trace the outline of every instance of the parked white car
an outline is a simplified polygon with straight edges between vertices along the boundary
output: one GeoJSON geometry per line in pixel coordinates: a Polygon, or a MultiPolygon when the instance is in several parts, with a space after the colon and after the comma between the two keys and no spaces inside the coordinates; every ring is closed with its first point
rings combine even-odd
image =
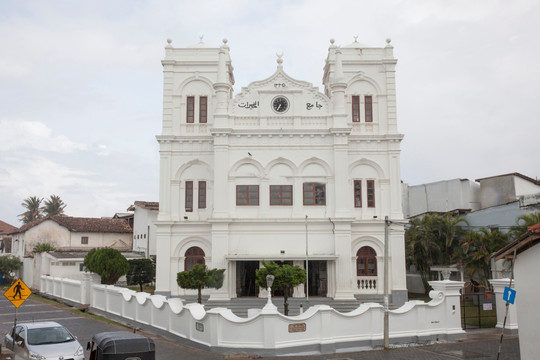
{"type": "Polygon", "coordinates": [[[51,321],[47,322],[21,323],[15,325],[5,337],[4,341],[6,347],[14,352],[17,358],[36,360],[56,360],[60,359],[71,360],[84,360],[84,352],[83,348],[76,338],[63,326],[55,322],[51,321]]]}

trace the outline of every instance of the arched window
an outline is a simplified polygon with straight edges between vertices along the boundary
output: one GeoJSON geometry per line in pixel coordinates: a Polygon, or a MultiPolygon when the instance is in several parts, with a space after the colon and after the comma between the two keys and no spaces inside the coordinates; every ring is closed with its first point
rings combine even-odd
{"type": "Polygon", "coordinates": [[[368,246],[363,246],[365,247],[360,248],[356,254],[357,258],[357,276],[377,276],[377,264],[376,253],[374,249],[368,246]]]}
{"type": "Polygon", "coordinates": [[[203,250],[201,248],[197,247],[191,247],[186,251],[185,256],[185,271],[191,270],[194,266],[196,264],[200,264],[204,265],[205,263],[205,254],[203,250]]]}

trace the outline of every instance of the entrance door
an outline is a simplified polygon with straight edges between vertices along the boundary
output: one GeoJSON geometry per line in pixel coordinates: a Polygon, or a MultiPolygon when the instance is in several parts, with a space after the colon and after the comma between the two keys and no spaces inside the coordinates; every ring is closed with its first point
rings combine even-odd
{"type": "MultiPolygon", "coordinates": [[[[308,261],[308,267],[309,277],[308,281],[309,297],[314,296],[327,297],[327,283],[328,279],[327,272],[327,261],[313,260],[308,261]]],[[[304,264],[305,267],[305,261],[304,264]]]]}
{"type": "Polygon", "coordinates": [[[258,292],[259,288],[255,283],[255,272],[259,267],[259,261],[237,261],[236,264],[236,289],[237,297],[246,297],[250,296],[253,297],[258,296],[258,292]]]}

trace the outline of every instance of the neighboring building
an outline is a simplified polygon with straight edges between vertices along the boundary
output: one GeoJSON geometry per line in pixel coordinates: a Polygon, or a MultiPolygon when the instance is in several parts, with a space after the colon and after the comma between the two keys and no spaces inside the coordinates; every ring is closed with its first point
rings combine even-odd
{"type": "Polygon", "coordinates": [[[516,294],[515,299],[517,315],[517,321],[519,325],[519,335],[520,353],[522,359],[536,359],[540,351],[540,342],[538,342],[538,325],[540,322],[540,312],[538,308],[538,300],[540,297],[540,288],[538,285],[538,269],[539,271],[538,259],[540,259],[540,223],[533,226],[529,227],[529,231],[493,255],[495,261],[502,260],[514,261],[514,268],[515,286],[516,294]]]}
{"type": "MultiPolygon", "coordinates": [[[[506,233],[516,226],[516,220],[519,216],[540,211],[540,182],[531,178],[518,173],[512,173],[478,179],[473,182],[467,179],[456,179],[412,186],[403,183],[403,211],[407,219],[431,213],[451,213],[458,214],[464,218],[468,224],[459,224],[466,230],[478,230],[482,228],[497,230],[506,233]]],[[[411,273],[407,275],[408,288],[420,293],[423,287],[418,274],[411,273]]],[[[500,278],[506,271],[503,261],[492,264],[493,279],[500,278]]]]}
{"type": "Polygon", "coordinates": [[[133,228],[134,224],[134,214],[131,212],[125,213],[121,212],[123,213],[115,213],[115,216],[114,214],[113,219],[122,219],[127,221],[131,228],[133,228]]]}
{"type": "Polygon", "coordinates": [[[484,228],[498,229],[505,232],[516,225],[516,217],[540,210],[540,181],[528,177],[518,173],[512,173],[479,179],[474,182],[467,179],[457,179],[412,186],[403,183],[403,210],[406,218],[412,218],[429,213],[445,213],[449,212],[461,214],[469,223],[470,229],[484,228]]]}
{"type": "Polygon", "coordinates": [[[404,184],[402,185],[403,207],[403,211],[406,218],[413,218],[419,215],[430,213],[442,213],[453,212],[464,213],[477,210],[481,208],[479,194],[480,184],[474,182],[467,179],[454,179],[411,186],[404,184]]]}
{"type": "Polygon", "coordinates": [[[480,203],[482,209],[506,204],[517,201],[522,196],[527,196],[533,194],[540,194],[540,181],[528,177],[519,173],[512,173],[478,179],[476,180],[480,185],[480,203]]]}
{"type": "Polygon", "coordinates": [[[110,247],[120,249],[131,250],[132,246],[132,230],[127,221],[121,219],[99,218],[88,218],[64,216],[47,216],[26,224],[12,232],[13,242],[13,246],[12,253],[22,258],[33,255],[32,249],[39,243],[49,243],[59,250],[65,249],[74,250],[88,250],[98,247],[110,247]]]}
{"type": "MultiPolygon", "coordinates": [[[[214,268],[226,268],[224,285],[221,289],[209,292],[212,300],[249,296],[264,296],[265,291],[255,286],[255,270],[262,266],[262,261],[275,260],[304,267],[308,253],[308,295],[340,299],[351,299],[383,295],[385,224],[385,215],[394,222],[389,235],[389,286],[394,304],[402,304],[407,298],[400,176],[400,144],[403,137],[397,130],[395,75],[396,60],[389,39],[385,48],[373,48],[356,42],[339,48],[331,40],[323,76],[324,94],[307,82],[294,79],[284,72],[282,55],[278,55],[276,71],[270,77],[252,83],[233,96],[234,77],[228,46],[226,40],[219,49],[202,43],[186,48],[173,48],[169,40],[164,61],[164,101],[162,134],[157,137],[160,148],[160,195],[156,242],[157,266],[156,293],[176,296],[186,294],[176,283],[176,274],[200,262],[214,268]]],[[[304,298],[306,289],[299,285],[292,296],[304,298]]]]}
{"type": "Polygon", "coordinates": [[[33,248],[39,243],[48,243],[52,245],[59,251],[71,251],[86,252],[93,248],[104,247],[109,247],[128,252],[132,250],[132,230],[127,220],[106,218],[85,218],[65,216],[47,216],[26,224],[10,233],[13,240],[12,254],[19,257],[23,262],[23,279],[27,285],[39,289],[39,279],[42,274],[51,274],[50,267],[59,266],[70,266],[69,272],[73,271],[72,276],[67,276],[67,268],[56,273],[69,277],[76,278],[82,270],[81,266],[84,256],[68,263],[63,260],[55,260],[53,255],[45,257],[46,263],[42,263],[43,257],[39,256],[36,262],[34,258],[33,248]]]}
{"type": "MultiPolygon", "coordinates": [[[[35,254],[32,265],[35,274],[79,280],[83,280],[83,275],[86,270],[84,266],[84,259],[88,252],[89,251],[78,251],[65,250],[61,251],[47,252],[35,254]]],[[[124,248],[118,248],[117,250],[121,251],[123,256],[129,260],[137,258],[143,258],[142,255],[129,251],[124,248]]],[[[40,289],[39,276],[33,276],[34,286],[32,287],[40,289]]],[[[123,276],[119,281],[126,281],[123,276]]]]}
{"type": "Polygon", "coordinates": [[[11,235],[7,235],[9,234],[17,229],[16,227],[4,222],[0,220],[0,254],[7,254],[11,253],[12,241],[11,235]]]}
{"type": "Polygon", "coordinates": [[[155,257],[156,253],[156,228],[155,223],[157,220],[159,209],[159,202],[134,201],[136,202],[126,210],[133,212],[133,251],[135,252],[144,254],[146,258],[155,257]]]}

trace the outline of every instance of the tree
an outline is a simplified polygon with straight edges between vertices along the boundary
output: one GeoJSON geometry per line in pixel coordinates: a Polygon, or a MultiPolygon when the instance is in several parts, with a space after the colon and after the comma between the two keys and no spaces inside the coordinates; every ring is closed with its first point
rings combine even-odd
{"type": "Polygon", "coordinates": [[[34,246],[32,251],[35,253],[48,252],[55,251],[56,249],[53,244],[47,243],[43,243],[39,242],[34,246]]]}
{"type": "Polygon", "coordinates": [[[13,278],[12,273],[20,268],[21,264],[20,260],[17,257],[9,255],[11,256],[0,256],[0,275],[3,275],[5,283],[10,284],[13,282],[13,278]]]}
{"type": "Polygon", "coordinates": [[[276,290],[282,290],[284,295],[284,314],[288,316],[289,308],[288,299],[292,294],[294,287],[304,283],[306,280],[306,270],[298,266],[293,266],[286,264],[278,264],[272,261],[268,263],[263,261],[263,268],[256,270],[256,284],[267,289],[266,276],[269,275],[274,275],[274,280],[272,288],[276,290]]]}
{"type": "Polygon", "coordinates": [[[126,274],[129,270],[129,264],[127,260],[118,250],[110,248],[94,248],[89,251],[84,260],[84,266],[90,271],[100,275],[102,284],[112,285],[116,283],[120,277],[126,274]]]}
{"type": "Polygon", "coordinates": [[[444,239],[444,247],[445,251],[443,257],[443,264],[450,265],[455,259],[455,255],[453,249],[454,242],[462,233],[461,228],[459,225],[460,223],[469,224],[465,218],[458,216],[452,216],[449,212],[438,218],[436,222],[437,227],[440,234],[444,239]]]}
{"type": "Polygon", "coordinates": [[[153,282],[155,279],[155,266],[154,262],[150,259],[134,259],[128,260],[129,266],[129,270],[126,276],[128,285],[139,285],[141,293],[143,290],[143,285],[153,282]]]}
{"type": "Polygon", "coordinates": [[[477,277],[482,284],[487,288],[490,286],[488,281],[491,277],[491,258],[493,253],[503,247],[508,243],[508,238],[506,234],[504,234],[497,230],[491,231],[487,229],[482,229],[479,231],[470,231],[466,233],[465,238],[461,245],[464,255],[464,262],[467,274],[472,278],[477,277]]]}
{"type": "Polygon", "coordinates": [[[21,205],[27,210],[18,216],[24,224],[29,223],[42,217],[41,208],[40,210],[41,203],[43,199],[36,196],[32,196],[25,199],[21,204],[21,205]]]}
{"type": "Polygon", "coordinates": [[[59,196],[55,195],[50,195],[50,198],[44,201],[44,205],[41,209],[42,213],[49,216],[58,215],[62,215],[64,214],[64,210],[67,205],[61,200],[59,196]]]}
{"type": "Polygon", "coordinates": [[[441,255],[441,248],[432,229],[430,215],[426,215],[425,217],[412,219],[409,224],[410,226],[405,233],[406,255],[408,265],[414,265],[419,273],[425,289],[426,293],[429,289],[428,281],[431,280],[431,267],[437,263],[441,255]]]}
{"type": "Polygon", "coordinates": [[[425,290],[429,290],[428,280],[433,280],[431,271],[431,267],[437,265],[447,265],[461,261],[460,254],[460,248],[458,244],[463,235],[463,230],[459,224],[468,224],[465,218],[448,213],[443,215],[435,214],[427,214],[421,218],[412,219],[409,224],[410,225],[405,234],[406,256],[409,265],[415,265],[420,274],[425,290]]]}
{"type": "Polygon", "coordinates": [[[521,215],[516,218],[516,225],[511,231],[511,235],[513,239],[516,239],[522,235],[527,232],[529,226],[536,225],[534,224],[540,223],[540,212],[532,212],[534,213],[525,214],[521,215]]]}
{"type": "Polygon", "coordinates": [[[209,270],[205,265],[199,264],[195,264],[191,270],[189,270],[177,273],[177,283],[181,288],[188,289],[197,289],[198,293],[197,301],[200,305],[202,302],[202,288],[213,288],[218,289],[223,286],[224,275],[225,269],[213,269],[209,270]]]}

